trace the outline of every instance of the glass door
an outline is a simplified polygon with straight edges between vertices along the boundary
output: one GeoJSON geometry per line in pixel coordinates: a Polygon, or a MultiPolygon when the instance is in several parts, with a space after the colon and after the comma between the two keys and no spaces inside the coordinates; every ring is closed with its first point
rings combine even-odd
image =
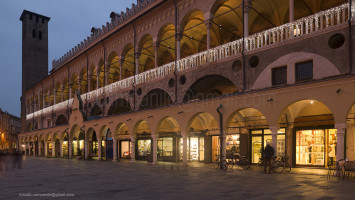
{"type": "Polygon", "coordinates": [[[192,161],[198,161],[199,159],[199,138],[197,137],[190,137],[190,151],[189,160],[192,161]]]}
{"type": "Polygon", "coordinates": [[[262,154],[262,136],[252,136],[252,146],[251,144],[252,152],[252,163],[258,163],[260,158],[261,158],[262,154]]]}
{"type": "Polygon", "coordinates": [[[120,157],[123,158],[129,159],[130,157],[131,152],[130,147],[130,141],[120,141],[121,145],[120,153],[120,157]]]}

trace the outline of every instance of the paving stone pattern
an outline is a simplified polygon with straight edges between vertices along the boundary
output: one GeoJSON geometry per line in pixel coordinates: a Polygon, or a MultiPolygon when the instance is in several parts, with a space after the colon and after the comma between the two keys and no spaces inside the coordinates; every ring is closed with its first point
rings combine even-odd
{"type": "Polygon", "coordinates": [[[355,179],[348,179],[342,180],[332,177],[328,180],[326,175],[327,171],[323,169],[294,169],[288,174],[265,174],[255,166],[248,171],[238,170],[220,172],[205,164],[191,164],[187,167],[183,167],[179,164],[173,163],[160,163],[156,165],[150,165],[145,162],[134,162],[90,161],[32,157],[24,157],[23,168],[12,170],[1,172],[0,179],[0,199],[102,199],[106,200],[111,199],[197,199],[296,199],[355,199],[355,179]],[[46,196],[38,197],[20,196],[20,194],[49,194],[74,194],[74,197],[54,197],[46,196]]]}

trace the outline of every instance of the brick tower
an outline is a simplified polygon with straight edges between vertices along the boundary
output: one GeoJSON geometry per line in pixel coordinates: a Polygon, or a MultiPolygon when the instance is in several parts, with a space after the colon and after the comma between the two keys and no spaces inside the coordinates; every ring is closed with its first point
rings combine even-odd
{"type": "Polygon", "coordinates": [[[48,23],[50,18],[45,16],[28,11],[24,10],[20,18],[22,22],[22,87],[21,108],[21,112],[22,130],[24,130],[26,113],[25,106],[24,96],[24,92],[33,87],[37,83],[48,75],[48,23]]]}

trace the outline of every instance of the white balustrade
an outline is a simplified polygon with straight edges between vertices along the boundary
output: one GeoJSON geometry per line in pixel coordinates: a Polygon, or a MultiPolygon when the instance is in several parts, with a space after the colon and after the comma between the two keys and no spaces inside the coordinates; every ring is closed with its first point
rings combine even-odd
{"type": "MultiPolygon", "coordinates": [[[[182,71],[190,69],[210,62],[214,62],[220,60],[236,55],[242,52],[242,39],[238,39],[238,40],[198,53],[176,61],[177,65],[175,69],[175,61],[156,68],[143,72],[139,74],[114,83],[82,95],[80,96],[84,100],[89,100],[122,90],[131,86],[134,84],[141,84],[153,80],[168,76],[174,73],[175,70],[182,71]]],[[[329,9],[307,17],[302,18],[293,22],[289,23],[258,33],[252,35],[244,39],[245,45],[244,47],[246,51],[249,51],[267,46],[312,33],[335,26],[343,24],[348,22],[348,15],[349,8],[348,4],[344,4],[337,7],[329,9]]],[[[47,114],[54,110],[58,110],[71,106],[73,99],[71,99],[35,112],[25,116],[27,120],[38,116],[47,114]]],[[[355,0],[352,0],[352,18],[355,19],[355,0]]],[[[60,60],[55,62],[60,64],[60,60]]]]}

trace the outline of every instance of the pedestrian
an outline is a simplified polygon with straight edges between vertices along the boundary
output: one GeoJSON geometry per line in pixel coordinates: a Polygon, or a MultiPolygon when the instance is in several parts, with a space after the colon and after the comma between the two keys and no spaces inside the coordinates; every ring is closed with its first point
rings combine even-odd
{"type": "Polygon", "coordinates": [[[269,174],[271,174],[272,162],[271,162],[274,155],[274,150],[271,146],[269,142],[268,141],[264,151],[264,172],[266,175],[267,167],[268,165],[269,167],[269,174]]]}

